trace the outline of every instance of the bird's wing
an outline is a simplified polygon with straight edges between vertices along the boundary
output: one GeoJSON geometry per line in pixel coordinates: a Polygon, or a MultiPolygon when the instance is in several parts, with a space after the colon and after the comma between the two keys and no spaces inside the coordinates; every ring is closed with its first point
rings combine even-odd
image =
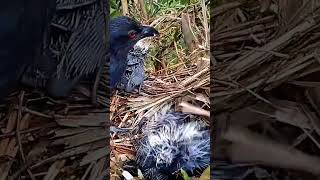
{"type": "Polygon", "coordinates": [[[72,34],[68,43],[67,49],[58,69],[58,75],[59,73],[59,69],[63,69],[67,74],[67,76],[75,76],[88,74],[93,73],[101,62],[105,60],[106,55],[106,51],[104,43],[104,39],[100,37],[104,37],[104,17],[101,12],[97,12],[96,16],[88,21],[90,21],[87,25],[82,28],[80,28],[72,34]]]}
{"type": "Polygon", "coordinates": [[[144,67],[144,63],[147,58],[148,50],[149,50],[149,46],[145,46],[144,43],[139,43],[141,42],[140,40],[128,54],[127,59],[127,64],[126,73],[122,76],[121,83],[119,88],[121,89],[125,89],[125,91],[130,92],[131,92],[136,88],[140,86],[143,82],[145,77],[144,67]]]}
{"type": "Polygon", "coordinates": [[[123,84],[122,89],[125,89],[126,92],[131,92],[142,84],[144,80],[145,76],[144,68],[144,64],[145,63],[141,62],[140,63],[130,66],[126,69],[126,71],[125,75],[123,75],[121,80],[121,84],[123,84]],[[128,69],[129,67],[131,71],[128,71],[128,69]]]}
{"type": "Polygon", "coordinates": [[[95,0],[57,0],[57,5],[56,9],[59,10],[68,10],[75,9],[85,6],[91,5],[96,3],[97,2],[99,1],[95,0]]]}
{"type": "Polygon", "coordinates": [[[98,5],[97,0],[70,0],[72,1],[66,0],[58,0],[57,5],[57,10],[52,22],[51,25],[55,27],[64,31],[74,32],[75,31],[80,27],[82,26],[86,26],[89,21],[87,21],[87,19],[93,16],[98,10],[98,5]],[[69,7],[70,10],[66,11],[69,7]]]}
{"type": "Polygon", "coordinates": [[[110,85],[111,89],[114,89],[119,82],[120,82],[123,75],[124,74],[127,67],[127,53],[113,52],[111,50],[110,57],[110,74],[111,78],[110,81],[110,85]]]}
{"type": "Polygon", "coordinates": [[[23,73],[20,81],[24,84],[35,88],[42,88],[46,86],[47,80],[51,78],[55,72],[56,70],[56,63],[52,57],[46,54],[43,54],[38,56],[34,59],[34,63],[28,66],[23,73]]]}

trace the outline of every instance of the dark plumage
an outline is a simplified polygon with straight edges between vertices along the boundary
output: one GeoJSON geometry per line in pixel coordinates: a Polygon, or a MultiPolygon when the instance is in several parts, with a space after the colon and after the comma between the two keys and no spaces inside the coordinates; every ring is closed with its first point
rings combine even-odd
{"type": "Polygon", "coordinates": [[[83,77],[94,73],[99,65],[102,65],[105,60],[107,51],[104,44],[104,28],[105,26],[102,11],[97,11],[95,15],[83,22],[83,26],[74,31],[69,40],[66,49],[63,56],[61,60],[57,66],[57,70],[55,75],[48,81],[47,88],[49,94],[58,97],[63,97],[68,95],[71,90],[79,81],[83,77]]]}
{"type": "Polygon", "coordinates": [[[195,173],[195,169],[202,169],[207,167],[210,163],[210,136],[209,131],[205,125],[200,121],[193,121],[188,114],[173,112],[174,113],[169,113],[162,116],[150,125],[150,129],[144,128],[142,129],[147,129],[140,143],[137,153],[136,161],[144,176],[148,180],[167,180],[172,178],[173,174],[182,169],[190,173],[195,173]]]}
{"type": "Polygon", "coordinates": [[[128,17],[124,16],[120,16],[111,20],[110,25],[110,83],[111,91],[120,83],[121,79],[125,72],[127,68],[128,61],[127,57],[129,52],[140,39],[141,39],[159,34],[157,30],[152,27],[147,26],[143,26],[138,23],[132,19],[128,17]]]}
{"type": "Polygon", "coordinates": [[[26,66],[33,63],[34,59],[38,58],[42,48],[42,41],[55,8],[55,0],[30,0],[26,1],[18,0],[10,0],[12,1],[7,1],[0,6],[0,20],[1,24],[0,29],[0,57],[1,61],[0,66],[0,99],[4,98],[7,94],[18,82],[21,74],[26,66]]]}
{"type": "MultiPolygon", "coordinates": [[[[81,15],[80,17],[85,19],[78,25],[67,21],[69,15],[64,12],[62,16],[58,12],[54,19],[53,26],[58,27],[62,30],[72,33],[66,44],[59,42],[58,49],[55,44],[51,42],[51,49],[57,48],[58,50],[56,57],[48,57],[32,66],[29,67],[23,79],[23,83],[36,87],[46,88],[49,94],[55,97],[65,97],[83,76],[90,75],[97,69],[97,67],[103,64],[106,58],[107,51],[105,48],[103,37],[104,29],[103,30],[104,24],[102,12],[100,10],[93,11],[93,16],[85,16],[85,18],[81,15]]],[[[138,41],[146,37],[153,36],[159,33],[154,28],[146,26],[142,26],[130,18],[122,16],[111,20],[110,25],[110,35],[109,39],[110,47],[109,51],[110,57],[110,85],[112,90],[119,82],[127,67],[127,59],[128,53],[138,41]]],[[[64,35],[60,35],[57,40],[64,39],[64,35]]],[[[61,4],[60,8],[65,9],[61,4]]],[[[95,4],[91,4],[93,7],[95,4]]]]}
{"type": "Polygon", "coordinates": [[[117,87],[126,91],[127,92],[131,92],[136,89],[141,87],[142,86],[145,79],[145,75],[144,64],[146,59],[149,52],[149,46],[148,41],[146,42],[147,39],[143,39],[136,43],[132,50],[128,53],[127,60],[127,67],[125,72],[121,79],[121,81],[118,85],[117,87]]]}
{"type": "Polygon", "coordinates": [[[105,21],[100,1],[96,0],[75,0],[71,1],[63,0],[57,0],[57,10],[52,23],[51,24],[54,29],[49,36],[49,46],[50,52],[45,55],[44,54],[42,59],[31,66],[29,66],[22,79],[22,83],[33,87],[44,88],[47,90],[48,94],[54,97],[66,97],[77,83],[84,77],[92,75],[97,69],[97,67],[102,66],[105,62],[107,51],[104,38],[105,28],[105,21]],[[73,20],[77,18],[77,22],[73,20]]]}

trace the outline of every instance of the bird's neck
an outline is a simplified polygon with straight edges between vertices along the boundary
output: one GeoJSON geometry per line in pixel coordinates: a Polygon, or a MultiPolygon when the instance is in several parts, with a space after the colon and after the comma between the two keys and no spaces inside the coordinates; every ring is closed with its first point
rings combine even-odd
{"type": "Polygon", "coordinates": [[[133,47],[133,45],[127,46],[129,45],[123,45],[121,46],[112,46],[110,47],[111,51],[112,52],[116,54],[124,54],[122,55],[126,54],[126,56],[133,47]]]}

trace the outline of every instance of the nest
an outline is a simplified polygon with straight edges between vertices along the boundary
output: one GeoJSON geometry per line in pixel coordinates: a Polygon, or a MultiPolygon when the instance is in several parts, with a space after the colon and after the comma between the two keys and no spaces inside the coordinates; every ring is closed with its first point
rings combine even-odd
{"type": "Polygon", "coordinates": [[[91,91],[85,87],[79,87],[79,90],[74,90],[69,98],[62,100],[54,100],[42,93],[27,89],[16,92],[11,95],[6,105],[1,110],[1,125],[2,132],[0,136],[1,150],[1,157],[5,159],[0,163],[0,169],[1,179],[9,178],[18,178],[27,179],[31,177],[36,179],[48,177],[67,179],[74,177],[83,177],[97,179],[101,179],[109,173],[106,169],[108,165],[108,156],[109,152],[107,147],[106,140],[108,137],[105,128],[107,118],[106,116],[107,108],[93,106],[91,102],[91,96],[86,93],[91,91]]]}
{"type": "Polygon", "coordinates": [[[207,8],[206,4],[199,3],[177,10],[169,10],[160,15],[153,17],[144,14],[145,10],[141,10],[138,2],[128,5],[129,9],[125,10],[129,12],[144,23],[154,26],[160,33],[159,39],[154,40],[149,58],[146,63],[146,71],[147,77],[140,91],[129,94],[124,94],[121,92],[116,92],[111,101],[111,129],[112,133],[110,141],[111,147],[111,159],[110,163],[111,179],[118,179],[122,176],[124,164],[130,160],[135,159],[136,150],[143,133],[141,126],[155,120],[160,113],[165,113],[172,109],[185,112],[192,113],[208,125],[210,105],[209,96],[210,91],[209,86],[210,81],[209,58],[209,30],[207,8]]]}
{"type": "MultiPolygon", "coordinates": [[[[246,148],[256,149],[257,155],[241,153],[242,158],[234,155],[226,155],[226,151],[219,153],[214,157],[223,159],[227,156],[236,162],[243,161],[261,165],[298,170],[287,173],[275,168],[266,168],[270,174],[274,174],[279,179],[288,178],[305,177],[296,171],[301,171],[315,174],[319,174],[319,169],[310,168],[310,165],[319,166],[320,147],[319,142],[319,87],[319,59],[318,55],[319,43],[319,9],[320,1],[275,0],[277,1],[224,1],[213,9],[213,31],[211,32],[212,66],[213,77],[211,83],[213,88],[212,97],[218,132],[223,131],[226,120],[229,124],[246,127],[246,130],[230,129],[217,135],[237,144],[227,148],[234,151],[239,150],[241,143],[244,153],[246,148]],[[266,147],[270,142],[274,148],[258,148],[264,142],[266,147]],[[299,158],[292,160],[286,159],[298,155],[294,153],[299,153],[299,158]],[[272,151],[275,156],[270,158],[266,153],[272,151]],[[249,135],[242,139],[236,136],[249,135]],[[283,149],[294,149],[293,153],[283,149]]],[[[217,142],[216,147],[226,148],[226,142],[217,142]]]]}
{"type": "MultiPolygon", "coordinates": [[[[107,120],[107,107],[92,105],[91,98],[91,89],[87,82],[81,82],[66,99],[53,99],[49,97],[41,90],[24,87],[10,95],[5,104],[1,107],[0,126],[1,130],[0,137],[0,179],[93,179],[100,179],[109,174],[108,168],[109,162],[108,151],[106,140],[109,136],[105,128],[107,120]]],[[[76,17],[78,23],[83,21],[83,14],[79,13],[68,13],[72,17],[67,17],[54,19],[52,26],[62,25],[59,28],[67,27],[75,29],[66,29],[60,33],[54,35],[61,35],[72,34],[73,30],[78,28],[73,22],[73,16],[76,17]],[[56,22],[59,20],[63,22],[56,22]]],[[[57,1],[58,10],[65,9],[75,9],[80,12],[83,6],[90,5],[98,2],[93,2],[73,1],[75,2],[57,1]]],[[[65,38],[60,38],[57,44],[50,43],[51,51],[61,51],[58,55],[63,52],[64,46],[69,40],[66,36],[65,38]]],[[[99,94],[99,102],[107,102],[108,98],[105,92],[102,97],[101,92],[99,94]]],[[[99,88],[103,86],[103,82],[100,82],[99,88]]]]}

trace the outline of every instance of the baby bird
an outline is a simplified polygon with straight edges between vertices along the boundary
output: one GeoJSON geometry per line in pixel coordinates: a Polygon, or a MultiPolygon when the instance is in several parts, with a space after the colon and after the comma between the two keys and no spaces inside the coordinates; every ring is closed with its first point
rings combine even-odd
{"type": "Polygon", "coordinates": [[[195,173],[195,170],[199,169],[201,170],[207,167],[210,163],[210,136],[208,128],[201,121],[190,118],[190,115],[183,113],[175,112],[171,112],[161,116],[161,117],[154,122],[144,135],[139,145],[137,152],[136,161],[144,176],[148,180],[170,180],[181,168],[191,174],[195,173]]]}

